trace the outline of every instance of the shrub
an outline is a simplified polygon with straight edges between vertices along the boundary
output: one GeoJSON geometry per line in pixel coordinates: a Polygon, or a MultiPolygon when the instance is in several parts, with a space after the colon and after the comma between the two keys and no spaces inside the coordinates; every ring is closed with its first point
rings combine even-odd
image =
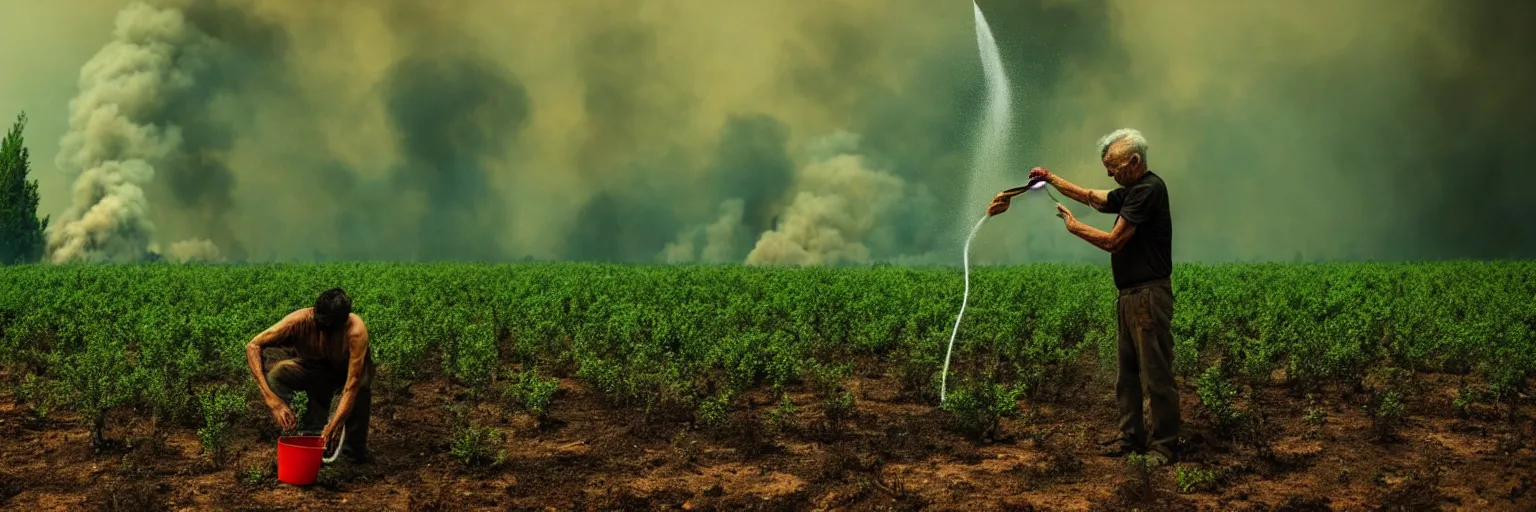
{"type": "Polygon", "coordinates": [[[1019,411],[1017,402],[1024,391],[1016,386],[1007,386],[997,383],[986,382],[968,386],[950,392],[942,405],[943,409],[950,412],[960,431],[977,439],[988,441],[995,439],[1001,428],[1001,419],[1016,417],[1019,411]]]}

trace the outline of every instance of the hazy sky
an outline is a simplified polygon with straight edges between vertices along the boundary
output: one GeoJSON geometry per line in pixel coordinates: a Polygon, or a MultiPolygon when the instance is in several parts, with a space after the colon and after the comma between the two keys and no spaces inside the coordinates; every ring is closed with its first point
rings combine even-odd
{"type": "MultiPolygon", "coordinates": [[[[972,147],[986,98],[971,5],[925,0],[789,0],[757,3],[687,0],[611,2],[183,0],[136,6],[117,0],[9,1],[0,28],[0,116],[29,113],[27,138],[45,213],[54,216],[56,257],[137,259],[149,248],[177,258],[268,259],[560,259],[824,264],[877,261],[959,264],[959,242],[986,204],[961,204],[975,158],[972,147]]],[[[1175,218],[1175,258],[1184,261],[1536,257],[1536,230],[1520,222],[1536,212],[1526,194],[1536,175],[1518,154],[1536,134],[1529,26],[1535,8],[1516,3],[1439,0],[1256,3],[1213,0],[1021,0],[982,2],[1010,75],[1013,118],[1004,169],[990,168],[980,180],[988,190],[1021,185],[1029,168],[1040,164],[1091,188],[1112,188],[1093,150],[1096,137],[1125,125],[1143,130],[1151,141],[1150,164],[1169,184],[1175,218]]],[[[1106,261],[1105,255],[1066,233],[1044,196],[1019,198],[1011,212],[987,222],[973,249],[973,262],[1106,261]]],[[[1078,205],[1078,217],[1104,229],[1114,220],[1078,205]]]]}

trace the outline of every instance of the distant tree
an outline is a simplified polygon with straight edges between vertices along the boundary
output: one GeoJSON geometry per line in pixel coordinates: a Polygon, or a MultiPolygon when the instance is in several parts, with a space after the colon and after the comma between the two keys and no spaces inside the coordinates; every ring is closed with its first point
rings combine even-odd
{"type": "Polygon", "coordinates": [[[36,181],[27,179],[30,172],[29,155],[22,135],[27,119],[23,111],[0,146],[0,264],[7,265],[38,262],[42,259],[44,248],[44,235],[49,219],[46,215],[40,219],[36,215],[39,198],[36,181]]]}

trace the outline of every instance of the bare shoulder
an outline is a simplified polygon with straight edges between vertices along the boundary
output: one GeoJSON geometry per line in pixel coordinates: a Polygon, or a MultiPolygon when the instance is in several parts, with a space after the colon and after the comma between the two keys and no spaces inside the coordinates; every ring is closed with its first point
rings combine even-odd
{"type": "Polygon", "coordinates": [[[312,307],[308,307],[293,311],[277,321],[272,327],[273,330],[285,330],[300,323],[311,316],[312,307]]]}
{"type": "Polygon", "coordinates": [[[355,313],[349,314],[349,326],[348,333],[350,338],[356,342],[367,343],[369,339],[368,329],[363,319],[355,313]]]}

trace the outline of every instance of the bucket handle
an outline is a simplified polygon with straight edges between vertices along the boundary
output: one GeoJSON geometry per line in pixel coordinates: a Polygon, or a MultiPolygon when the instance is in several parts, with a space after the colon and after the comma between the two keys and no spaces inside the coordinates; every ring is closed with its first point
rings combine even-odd
{"type": "Polygon", "coordinates": [[[343,444],[345,440],[346,430],[345,426],[343,425],[340,430],[340,434],[338,438],[336,450],[328,457],[323,457],[321,462],[328,464],[334,462],[339,457],[343,444]]]}

